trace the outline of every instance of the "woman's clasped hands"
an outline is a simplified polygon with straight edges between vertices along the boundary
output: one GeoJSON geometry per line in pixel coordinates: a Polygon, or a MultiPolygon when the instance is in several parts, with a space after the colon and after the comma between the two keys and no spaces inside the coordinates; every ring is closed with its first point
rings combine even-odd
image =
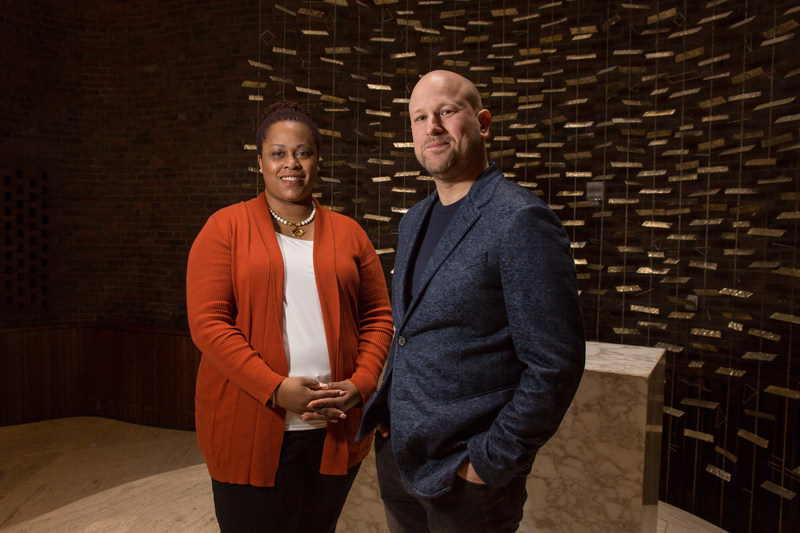
{"type": "Polygon", "coordinates": [[[363,401],[355,384],[348,380],[337,382],[324,383],[311,378],[297,377],[287,377],[279,385],[276,394],[276,402],[278,406],[301,415],[302,420],[306,421],[321,420],[333,422],[347,418],[346,411],[363,401]]]}

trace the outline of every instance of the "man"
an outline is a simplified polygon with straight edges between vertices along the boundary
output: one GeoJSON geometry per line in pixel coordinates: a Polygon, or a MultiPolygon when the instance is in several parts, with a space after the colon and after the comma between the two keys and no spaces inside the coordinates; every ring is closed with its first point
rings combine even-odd
{"type": "Polygon", "coordinates": [[[377,428],[376,463],[388,522],[392,533],[426,532],[447,533],[517,531],[526,497],[525,483],[538,449],[555,433],[572,399],[583,371],[585,347],[583,321],[568,237],[557,217],[538,197],[505,179],[496,165],[488,163],[485,144],[491,119],[474,84],[450,71],[434,71],[422,77],[412,92],[409,107],[416,158],[435,180],[436,192],[409,210],[400,223],[392,293],[395,336],[385,371],[384,382],[365,407],[358,439],[377,428]]]}

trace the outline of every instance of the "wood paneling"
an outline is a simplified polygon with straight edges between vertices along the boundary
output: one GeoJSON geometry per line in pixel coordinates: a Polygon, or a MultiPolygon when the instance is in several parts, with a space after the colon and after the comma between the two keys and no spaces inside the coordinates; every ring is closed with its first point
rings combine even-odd
{"type": "Polygon", "coordinates": [[[94,325],[62,325],[56,326],[0,330],[0,425],[17,424],[67,416],[98,416],[167,428],[194,429],[194,384],[200,355],[186,331],[160,328],[94,325]]]}

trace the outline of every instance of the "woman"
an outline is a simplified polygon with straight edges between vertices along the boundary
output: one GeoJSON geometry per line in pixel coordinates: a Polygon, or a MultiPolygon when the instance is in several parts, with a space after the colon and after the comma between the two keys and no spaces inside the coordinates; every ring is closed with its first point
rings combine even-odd
{"type": "Polygon", "coordinates": [[[320,132],[308,114],[296,103],[283,101],[267,108],[258,132],[258,159],[266,190],[255,198],[223,209],[212,215],[196,238],[189,256],[187,274],[187,307],[192,338],[202,353],[196,385],[196,426],[199,444],[211,476],[216,512],[221,531],[333,531],[360,463],[370,450],[370,441],[354,442],[363,402],[375,391],[393,333],[389,301],[381,264],[365,232],[351,219],[323,208],[311,195],[318,173],[320,132]]]}

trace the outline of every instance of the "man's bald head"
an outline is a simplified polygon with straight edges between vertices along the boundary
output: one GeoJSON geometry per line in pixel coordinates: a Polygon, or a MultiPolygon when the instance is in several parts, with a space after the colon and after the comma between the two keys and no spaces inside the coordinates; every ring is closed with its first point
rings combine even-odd
{"type": "Polygon", "coordinates": [[[468,104],[472,111],[476,112],[483,108],[481,98],[478,90],[474,84],[469,80],[454,72],[445,70],[436,70],[428,73],[421,77],[412,91],[409,107],[412,107],[415,94],[424,89],[430,85],[438,86],[453,95],[454,99],[460,99],[468,104]]]}

